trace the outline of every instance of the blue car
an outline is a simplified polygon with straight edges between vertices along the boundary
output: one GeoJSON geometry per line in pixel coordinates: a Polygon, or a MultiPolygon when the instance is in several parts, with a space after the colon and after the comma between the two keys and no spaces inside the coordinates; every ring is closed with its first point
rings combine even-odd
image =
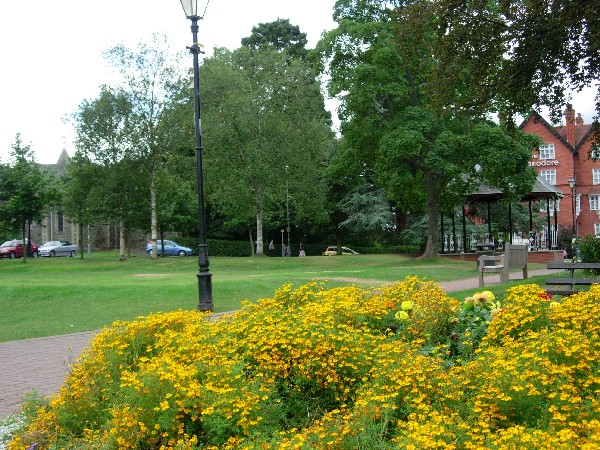
{"type": "MultiPolygon", "coordinates": [[[[191,256],[193,253],[191,249],[186,247],[181,246],[173,241],[169,240],[164,240],[164,254],[167,256],[181,256],[179,257],[187,256],[191,256]]],[[[157,239],[157,255],[162,256],[162,241],[157,239]]],[[[152,249],[152,244],[148,243],[146,247],[147,254],[150,254],[152,249]]]]}

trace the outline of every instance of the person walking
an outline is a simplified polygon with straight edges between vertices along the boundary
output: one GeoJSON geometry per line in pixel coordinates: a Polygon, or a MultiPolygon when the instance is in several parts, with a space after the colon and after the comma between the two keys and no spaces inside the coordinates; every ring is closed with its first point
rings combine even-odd
{"type": "Polygon", "coordinates": [[[300,244],[299,257],[305,257],[306,255],[306,253],[304,249],[303,244],[300,244]]]}
{"type": "Polygon", "coordinates": [[[269,253],[269,256],[274,256],[274,254],[275,248],[273,238],[269,243],[268,249],[269,253]]]}

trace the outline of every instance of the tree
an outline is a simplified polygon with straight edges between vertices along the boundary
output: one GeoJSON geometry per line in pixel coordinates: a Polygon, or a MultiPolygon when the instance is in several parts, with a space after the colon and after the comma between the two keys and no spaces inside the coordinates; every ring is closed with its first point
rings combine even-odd
{"type": "Polygon", "coordinates": [[[80,250],[80,258],[84,259],[83,244],[83,226],[92,224],[98,218],[97,209],[98,199],[94,198],[94,194],[97,192],[96,188],[90,186],[90,180],[101,181],[100,166],[91,162],[88,156],[81,152],[77,152],[74,157],[70,159],[66,169],[66,173],[63,178],[63,196],[61,204],[68,216],[75,221],[77,228],[77,233],[78,245],[80,250]]]}
{"type": "MultiPolygon", "coordinates": [[[[376,186],[383,189],[388,197],[403,210],[413,212],[426,211],[428,218],[428,237],[423,257],[437,255],[438,220],[440,207],[451,209],[463,195],[472,190],[478,178],[515,196],[528,191],[533,184],[536,175],[527,165],[535,140],[515,131],[510,135],[506,129],[486,120],[482,114],[457,116],[449,101],[444,108],[436,108],[432,100],[437,87],[436,81],[428,78],[437,63],[436,54],[435,11],[428,2],[399,2],[339,0],[335,6],[334,17],[339,26],[325,35],[319,46],[326,69],[331,77],[329,92],[340,99],[343,141],[340,154],[360,173],[368,173],[376,186]]],[[[458,96],[462,91],[458,83],[454,88],[458,96]]]]}
{"type": "Polygon", "coordinates": [[[13,164],[3,168],[0,180],[0,216],[7,229],[16,232],[20,232],[21,238],[27,246],[27,251],[24,252],[23,262],[26,262],[27,254],[31,249],[27,225],[34,221],[41,221],[45,210],[58,203],[60,196],[59,184],[57,179],[49,173],[44,173],[40,167],[35,161],[35,157],[30,145],[22,142],[19,134],[17,134],[10,154],[13,164]]]}
{"type": "Polygon", "coordinates": [[[136,154],[133,149],[137,142],[132,121],[132,105],[126,93],[103,86],[98,97],[93,100],[84,100],[74,118],[77,134],[76,141],[77,151],[76,160],[88,161],[97,165],[96,170],[97,175],[92,186],[90,194],[99,216],[116,221],[119,225],[119,259],[124,262],[126,249],[126,227],[130,218],[144,203],[140,198],[140,191],[145,185],[147,177],[140,176],[139,161],[131,156],[136,154]]]}
{"type": "MultiPolygon", "coordinates": [[[[130,148],[130,158],[136,159],[149,180],[150,229],[152,242],[156,243],[157,235],[157,179],[164,166],[168,151],[172,148],[170,129],[161,125],[168,107],[186,87],[186,80],[176,61],[176,56],[169,51],[166,36],[154,35],[151,43],[140,43],[135,51],[120,44],[105,53],[106,58],[122,77],[120,88],[130,103],[131,109],[129,120],[131,135],[136,144],[130,148]]],[[[155,244],[151,253],[152,259],[157,257],[155,244]]]]}
{"type": "MultiPolygon", "coordinates": [[[[597,46],[600,41],[600,3],[596,1],[544,0],[504,0],[500,1],[472,0],[436,0],[438,10],[437,51],[440,62],[433,75],[438,79],[452,78],[453,83],[442,83],[437,93],[439,105],[454,99],[453,86],[459,80],[466,94],[456,103],[459,108],[485,110],[491,107],[501,110],[510,117],[515,113],[528,113],[532,107],[550,106],[553,120],[558,120],[566,102],[568,90],[578,91],[584,87],[597,84],[600,77],[600,53],[597,46]]],[[[600,116],[600,90],[596,96],[596,109],[600,116]]]]}
{"type": "Polygon", "coordinates": [[[366,184],[353,190],[344,197],[340,203],[340,207],[349,217],[339,225],[344,227],[351,228],[359,233],[367,232],[380,231],[393,224],[394,218],[389,203],[385,197],[384,193],[370,185],[366,184]]]}
{"type": "Polygon", "coordinates": [[[288,188],[290,206],[298,220],[305,218],[310,222],[317,223],[324,218],[324,192],[321,172],[333,138],[319,85],[315,80],[315,73],[307,63],[271,49],[252,50],[243,47],[233,52],[223,49],[216,49],[213,57],[205,60],[202,67],[203,93],[203,117],[205,125],[205,162],[208,198],[221,213],[244,220],[248,225],[255,219],[257,231],[257,254],[263,254],[263,223],[285,210],[286,192],[288,188]]]}
{"type": "Polygon", "coordinates": [[[305,57],[308,53],[306,48],[307,40],[306,33],[302,33],[298,26],[293,26],[288,19],[279,19],[269,23],[262,23],[252,28],[252,34],[248,37],[242,38],[241,44],[254,50],[262,48],[269,48],[281,52],[285,52],[292,57],[305,57]]]}

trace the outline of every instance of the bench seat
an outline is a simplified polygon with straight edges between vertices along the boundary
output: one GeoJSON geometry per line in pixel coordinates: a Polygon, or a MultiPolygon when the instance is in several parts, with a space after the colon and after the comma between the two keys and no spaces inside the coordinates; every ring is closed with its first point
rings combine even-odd
{"type": "Polygon", "coordinates": [[[508,282],[511,269],[521,269],[523,273],[523,280],[528,278],[528,245],[515,245],[506,243],[504,247],[504,254],[495,256],[491,256],[483,255],[478,257],[479,287],[484,287],[484,273],[489,272],[499,272],[500,276],[500,282],[508,282]]]}
{"type": "Polygon", "coordinates": [[[546,292],[552,295],[557,295],[564,296],[573,295],[582,292],[586,292],[585,290],[577,289],[573,289],[573,286],[580,285],[590,285],[600,283],[600,278],[569,277],[562,277],[558,278],[548,278],[544,281],[546,285],[566,285],[570,286],[570,289],[546,289],[546,292]]]}
{"type": "Polygon", "coordinates": [[[552,285],[588,285],[600,283],[600,278],[594,278],[572,277],[562,277],[558,278],[548,278],[545,280],[545,284],[552,285]]]}

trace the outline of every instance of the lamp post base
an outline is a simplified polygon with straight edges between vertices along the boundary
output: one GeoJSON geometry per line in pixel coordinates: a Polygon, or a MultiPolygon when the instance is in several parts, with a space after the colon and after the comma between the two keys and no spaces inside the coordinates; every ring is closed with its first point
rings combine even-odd
{"type": "Polygon", "coordinates": [[[212,294],[212,274],[207,271],[205,272],[198,272],[197,277],[198,279],[199,297],[198,309],[201,311],[214,311],[214,308],[212,294]]]}

